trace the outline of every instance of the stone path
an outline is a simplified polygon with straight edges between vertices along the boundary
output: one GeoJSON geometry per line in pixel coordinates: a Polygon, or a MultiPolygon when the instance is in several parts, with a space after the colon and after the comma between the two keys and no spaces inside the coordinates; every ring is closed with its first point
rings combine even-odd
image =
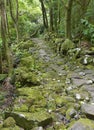
{"type": "Polygon", "coordinates": [[[34,47],[30,47],[28,51],[32,54],[35,59],[36,64],[39,65],[38,71],[38,75],[40,79],[41,84],[36,86],[18,88],[17,91],[20,94],[16,98],[14,103],[13,112],[9,113],[10,112],[6,112],[6,117],[12,116],[16,121],[17,125],[18,125],[24,129],[24,130],[28,128],[30,130],[70,130],[94,130],[94,122],[93,122],[89,119],[94,119],[94,87],[94,70],[87,69],[86,67],[81,65],[77,63],[73,63],[64,57],[65,58],[61,58],[58,54],[54,53],[49,44],[45,42],[45,41],[38,38],[31,38],[34,43],[34,47]],[[70,126],[72,122],[73,126],[70,126]]]}

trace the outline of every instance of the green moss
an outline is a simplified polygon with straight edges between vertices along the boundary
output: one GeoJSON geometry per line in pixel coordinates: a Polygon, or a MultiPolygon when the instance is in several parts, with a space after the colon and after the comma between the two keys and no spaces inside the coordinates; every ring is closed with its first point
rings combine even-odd
{"type": "Polygon", "coordinates": [[[20,66],[24,66],[28,68],[33,68],[35,63],[34,60],[35,59],[31,56],[27,56],[29,57],[25,57],[21,59],[20,66]]]}
{"type": "Polygon", "coordinates": [[[74,98],[65,96],[61,96],[56,98],[56,102],[57,106],[59,105],[60,106],[64,106],[65,104],[65,106],[69,104],[67,103],[71,103],[71,105],[74,101],[75,102],[74,98]]]}
{"type": "Polygon", "coordinates": [[[31,40],[27,40],[29,41],[23,42],[23,41],[18,44],[18,48],[22,50],[23,49],[29,49],[29,48],[34,46],[34,44],[31,40]]]}
{"type": "Polygon", "coordinates": [[[25,112],[15,112],[17,113],[11,112],[12,113],[7,112],[5,113],[5,117],[12,116],[15,120],[18,126],[19,125],[21,127],[25,128],[26,129],[30,129],[35,126],[37,125],[40,126],[44,126],[42,127],[49,125],[51,122],[52,124],[52,118],[50,114],[49,114],[45,111],[41,111],[33,113],[25,112]]]}
{"type": "Polygon", "coordinates": [[[16,123],[14,119],[15,118],[9,117],[5,120],[4,121],[3,126],[6,127],[14,127],[16,123]]]}
{"type": "Polygon", "coordinates": [[[15,104],[13,108],[14,111],[25,112],[29,111],[28,110],[28,106],[25,104],[21,104],[19,107],[19,104],[15,104]]]}
{"type": "Polygon", "coordinates": [[[0,130],[20,130],[20,127],[16,126],[14,127],[2,128],[0,130]]]}
{"type": "Polygon", "coordinates": [[[71,123],[69,128],[67,129],[70,130],[71,130],[73,126],[75,123],[79,123],[82,124],[85,129],[88,130],[94,129],[94,121],[89,119],[83,118],[82,118],[77,121],[75,121],[71,123]]]}
{"type": "Polygon", "coordinates": [[[32,89],[34,88],[24,87],[26,88],[21,88],[17,89],[20,96],[28,96],[28,98],[34,99],[38,100],[37,99],[41,100],[43,97],[43,96],[40,90],[32,89]]]}
{"type": "Polygon", "coordinates": [[[63,51],[63,55],[65,52],[66,54],[68,50],[74,48],[74,44],[71,40],[67,39],[66,39],[61,46],[61,54],[63,51]]]}

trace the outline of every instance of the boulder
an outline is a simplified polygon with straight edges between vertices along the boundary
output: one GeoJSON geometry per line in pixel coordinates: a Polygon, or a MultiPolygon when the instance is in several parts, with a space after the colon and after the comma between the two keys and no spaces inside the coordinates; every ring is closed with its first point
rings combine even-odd
{"type": "Polygon", "coordinates": [[[73,49],[74,48],[74,44],[71,40],[67,39],[62,43],[61,48],[61,53],[65,55],[67,54],[68,50],[73,49]]]}
{"type": "Polygon", "coordinates": [[[88,119],[80,119],[70,127],[69,126],[68,130],[94,130],[94,121],[92,121],[88,119]]]}
{"type": "Polygon", "coordinates": [[[35,127],[36,125],[39,126],[45,127],[46,126],[50,124],[51,122],[52,124],[52,119],[51,115],[50,115],[45,111],[41,111],[39,112],[32,113],[20,112],[10,112],[12,113],[8,112],[5,112],[5,118],[9,117],[10,116],[14,118],[16,122],[17,125],[25,129],[31,129],[35,127]]]}
{"type": "Polygon", "coordinates": [[[89,118],[92,119],[94,119],[94,104],[82,104],[81,108],[83,113],[89,118]]]}

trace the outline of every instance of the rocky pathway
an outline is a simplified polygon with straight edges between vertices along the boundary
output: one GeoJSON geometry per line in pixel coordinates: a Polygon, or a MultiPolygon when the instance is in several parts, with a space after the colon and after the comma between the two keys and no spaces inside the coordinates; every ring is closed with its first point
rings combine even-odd
{"type": "Polygon", "coordinates": [[[94,130],[94,77],[94,70],[87,69],[85,66],[81,65],[78,63],[72,63],[65,58],[66,57],[62,58],[60,56],[53,52],[49,44],[45,42],[45,41],[38,38],[32,38],[32,42],[34,43],[34,46],[28,49],[29,53],[32,54],[35,59],[36,64],[39,66],[37,75],[39,76],[40,84],[35,86],[29,86],[18,88],[17,91],[18,95],[15,100],[13,110],[11,113],[8,110],[5,114],[6,118],[10,116],[12,116],[15,120],[17,125],[21,127],[24,130],[94,130]]]}

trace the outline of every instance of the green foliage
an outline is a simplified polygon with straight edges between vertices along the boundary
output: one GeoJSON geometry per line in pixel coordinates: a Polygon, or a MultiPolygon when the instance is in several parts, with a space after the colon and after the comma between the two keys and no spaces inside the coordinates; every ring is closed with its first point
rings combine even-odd
{"type": "Polygon", "coordinates": [[[87,40],[91,41],[91,43],[94,43],[94,25],[88,22],[89,21],[85,19],[81,19],[81,23],[83,24],[83,32],[82,32],[84,36],[87,40]]]}

